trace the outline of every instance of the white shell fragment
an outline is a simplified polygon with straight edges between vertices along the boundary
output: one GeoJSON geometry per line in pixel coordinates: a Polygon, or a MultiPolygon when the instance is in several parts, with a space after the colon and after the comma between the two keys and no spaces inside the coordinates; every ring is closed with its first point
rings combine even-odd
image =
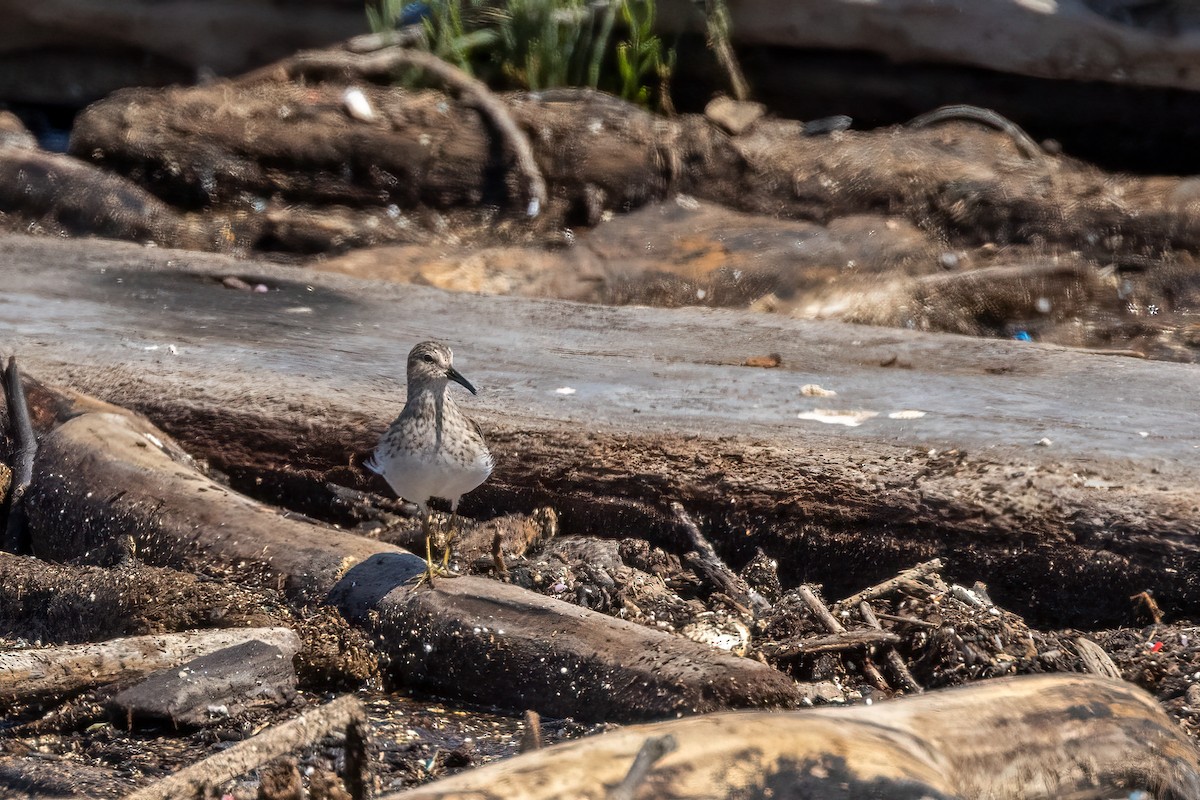
{"type": "Polygon", "coordinates": [[[373,122],[376,118],[373,108],[362,90],[356,87],[350,87],[343,92],[342,97],[343,108],[349,116],[364,122],[373,122]]]}
{"type": "Polygon", "coordinates": [[[855,427],[872,418],[878,416],[879,412],[863,410],[853,411],[845,411],[823,410],[818,409],[810,411],[801,412],[797,415],[799,419],[846,426],[855,427]]]}

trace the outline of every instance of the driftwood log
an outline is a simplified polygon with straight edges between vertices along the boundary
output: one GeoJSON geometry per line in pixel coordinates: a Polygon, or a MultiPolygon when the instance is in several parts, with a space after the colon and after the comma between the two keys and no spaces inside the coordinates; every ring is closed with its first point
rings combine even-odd
{"type": "Polygon", "coordinates": [[[289,658],[299,650],[300,643],[296,634],[287,628],[241,628],[131,637],[98,643],[0,652],[0,703],[5,706],[70,695],[98,685],[137,677],[245,642],[258,641],[276,647],[289,658]]]}
{"type": "MultiPolygon", "coordinates": [[[[763,664],[494,581],[466,576],[418,586],[413,579],[425,568],[422,559],[399,548],[284,515],[204,477],[163,432],[136,415],[94,410],[71,416],[45,434],[28,500],[34,554],[58,560],[78,556],[127,531],[137,539],[139,556],[152,563],[182,567],[218,564],[259,573],[282,584],[298,602],[331,602],[374,634],[396,680],[451,696],[516,710],[531,708],[553,716],[595,720],[643,719],[731,707],[786,704],[799,699],[789,678],[763,664]]],[[[68,396],[57,397],[59,413],[72,405],[68,396]]]]}
{"type": "MultiPolygon", "coordinates": [[[[551,200],[537,230],[548,232],[561,225],[597,225],[606,212],[628,210],[680,192],[742,211],[818,222],[892,208],[955,245],[1061,244],[1093,258],[1200,249],[1200,225],[1192,212],[1194,191],[1191,179],[1110,174],[1066,157],[1027,158],[1007,134],[966,121],[904,131],[845,132],[835,137],[806,137],[801,122],[764,118],[742,136],[731,137],[699,114],[663,119],[612,96],[574,90],[565,96],[532,94],[506,95],[507,111],[535,145],[534,157],[550,189],[551,200]]],[[[212,206],[240,211],[229,219],[228,243],[309,252],[425,238],[451,213],[464,230],[495,232],[494,207],[525,192],[508,159],[496,159],[491,131],[475,109],[447,102],[445,95],[373,85],[340,72],[324,83],[223,83],[205,87],[124,90],[88,107],[77,119],[70,144],[73,156],[129,177],[181,209],[212,206]],[[368,123],[346,114],[342,97],[348,85],[359,88],[377,116],[368,123]],[[230,104],[238,109],[238,125],[225,124],[230,104]]]]}
{"type": "Polygon", "coordinates": [[[634,726],[525,754],[479,768],[409,791],[384,796],[384,800],[491,800],[550,800],[554,798],[604,798],[624,780],[645,744],[670,735],[676,746],[646,772],[635,798],[782,797],[860,797],[1016,800],[1050,800],[1131,796],[1139,789],[1161,800],[1183,800],[1200,796],[1200,753],[1148,695],[1129,684],[1086,676],[1038,676],[991,680],[968,687],[868,706],[807,711],[718,713],[669,722],[634,726]]]}
{"type": "MultiPolygon", "coordinates": [[[[1193,402],[1196,367],[1107,357],[1031,344],[792,320],[752,313],[595,307],[515,298],[467,296],[199,254],[170,253],[107,242],[0,237],[0,262],[10,303],[0,321],[0,347],[20,354],[26,371],[141,411],[248,491],[274,483],[292,488],[273,497],[317,514],[327,481],[387,492],[347,466],[351,454],[366,454],[402,403],[403,355],[414,340],[444,337],[482,391],[470,410],[481,421],[499,462],[494,477],[462,503],[468,518],[554,507],[563,533],[654,536],[674,530],[667,502],[678,499],[716,531],[725,526],[746,533],[716,545],[734,567],[760,547],[779,562],[783,581],[820,580],[829,598],[843,597],[918,561],[953,556],[949,580],[987,580],[994,600],[1020,613],[1036,612],[1064,626],[1128,621],[1131,596],[1147,588],[1170,614],[1200,611],[1200,591],[1190,578],[1198,564],[1193,402]],[[925,409],[926,417],[904,421],[881,416],[853,430],[796,420],[797,412],[825,405],[872,409],[925,409]],[[270,286],[268,294],[232,292],[220,280],[231,274],[270,286]],[[771,371],[741,367],[748,354],[780,352],[783,365],[771,371]],[[839,392],[831,401],[804,397],[799,387],[816,381],[839,392]],[[246,340],[270,357],[248,355],[246,340]],[[554,392],[559,387],[580,388],[569,398],[554,392]]],[[[257,558],[253,542],[226,542],[257,558]]]]}

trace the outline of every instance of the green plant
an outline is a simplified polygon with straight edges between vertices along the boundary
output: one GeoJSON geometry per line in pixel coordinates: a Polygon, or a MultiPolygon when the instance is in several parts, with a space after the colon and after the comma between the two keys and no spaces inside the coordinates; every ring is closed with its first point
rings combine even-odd
{"type": "MultiPolygon", "coordinates": [[[[665,51],[660,38],[653,33],[656,11],[654,0],[470,0],[430,0],[422,22],[426,47],[440,58],[492,84],[537,91],[560,86],[579,86],[609,90],[632,102],[648,106],[656,93],[658,107],[670,110],[669,80],[674,64],[674,51],[665,51]],[[612,47],[619,15],[626,38],[612,47]],[[648,82],[656,80],[658,86],[654,92],[648,82]]],[[[375,32],[393,30],[405,12],[405,0],[371,0],[366,9],[369,26],[375,32]]]]}
{"type": "Polygon", "coordinates": [[[619,3],[623,19],[628,29],[628,40],[620,42],[616,49],[616,60],[621,83],[620,95],[625,99],[643,105],[649,105],[650,89],[643,80],[649,76],[658,77],[660,88],[660,106],[666,93],[663,89],[667,84],[674,65],[674,51],[670,51],[664,60],[661,39],[653,33],[656,10],[654,0],[642,0],[638,2],[623,0],[619,3]]]}

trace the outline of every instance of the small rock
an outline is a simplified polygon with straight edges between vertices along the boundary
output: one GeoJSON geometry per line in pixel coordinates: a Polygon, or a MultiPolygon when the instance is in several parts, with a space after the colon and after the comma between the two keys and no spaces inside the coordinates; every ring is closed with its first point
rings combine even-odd
{"type": "Polygon", "coordinates": [[[763,104],[754,102],[734,100],[723,96],[715,98],[706,105],[704,113],[707,119],[723,129],[731,135],[737,136],[746,131],[765,114],[766,108],[763,104]]]}

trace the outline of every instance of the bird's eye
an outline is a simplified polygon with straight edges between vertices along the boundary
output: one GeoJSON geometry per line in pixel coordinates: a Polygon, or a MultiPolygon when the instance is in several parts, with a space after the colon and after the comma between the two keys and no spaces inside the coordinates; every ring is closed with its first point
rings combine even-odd
{"type": "Polygon", "coordinates": [[[434,359],[432,355],[426,354],[421,357],[427,363],[434,363],[434,359]]]}

